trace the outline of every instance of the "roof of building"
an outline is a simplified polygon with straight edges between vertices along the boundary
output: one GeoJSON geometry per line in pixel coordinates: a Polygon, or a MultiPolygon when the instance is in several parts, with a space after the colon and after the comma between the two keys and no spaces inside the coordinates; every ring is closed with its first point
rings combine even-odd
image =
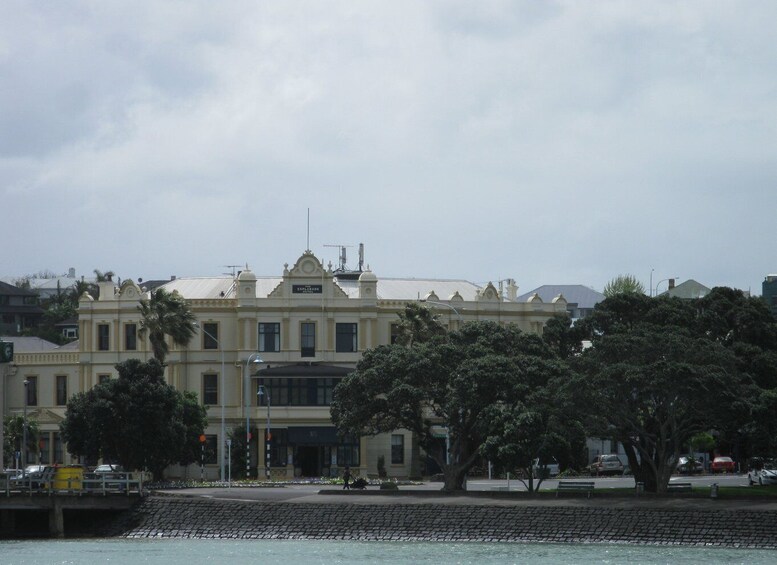
{"type": "Polygon", "coordinates": [[[692,279],[689,279],[671,289],[659,294],[659,296],[665,296],[676,297],[684,299],[694,299],[701,298],[707,295],[711,290],[710,288],[692,279]]]}
{"type": "MultiPolygon", "coordinates": [[[[474,301],[481,287],[473,283],[462,280],[429,279],[413,278],[402,279],[396,278],[378,278],[377,283],[377,298],[383,300],[415,300],[426,297],[430,292],[434,292],[439,299],[446,300],[458,292],[465,301],[474,301]]],[[[164,288],[170,292],[176,291],[186,299],[205,299],[234,298],[234,280],[230,275],[220,277],[185,277],[166,282],[164,288]]],[[[265,298],[284,281],[282,277],[260,277],[256,281],[256,297],[265,298]]],[[[336,284],[352,299],[359,296],[359,280],[336,280],[336,284]]]]}
{"type": "Polygon", "coordinates": [[[604,300],[605,296],[601,293],[583,285],[544,285],[517,297],[517,302],[527,302],[535,293],[545,302],[549,302],[561,294],[566,300],[568,304],[576,304],[578,308],[586,309],[593,308],[598,303],[604,300]]]}
{"type": "Polygon", "coordinates": [[[0,294],[4,295],[21,296],[37,296],[36,292],[22,288],[16,286],[2,281],[0,281],[0,294]]]}
{"type": "Polygon", "coordinates": [[[60,347],[56,344],[37,337],[19,336],[4,336],[0,339],[5,342],[10,342],[14,344],[14,353],[29,353],[54,350],[60,347]]]}

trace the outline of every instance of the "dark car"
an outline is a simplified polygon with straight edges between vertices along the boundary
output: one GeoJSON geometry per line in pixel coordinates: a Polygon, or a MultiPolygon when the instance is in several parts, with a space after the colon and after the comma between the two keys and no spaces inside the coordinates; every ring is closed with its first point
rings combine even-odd
{"type": "Polygon", "coordinates": [[[698,474],[702,473],[703,469],[703,464],[699,461],[693,458],[685,457],[680,457],[676,468],[677,472],[681,474],[698,474]]]}

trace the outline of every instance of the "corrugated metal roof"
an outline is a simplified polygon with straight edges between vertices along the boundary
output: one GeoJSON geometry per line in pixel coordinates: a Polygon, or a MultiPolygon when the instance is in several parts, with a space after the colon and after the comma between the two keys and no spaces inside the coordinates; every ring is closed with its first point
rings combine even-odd
{"type": "Polygon", "coordinates": [[[521,295],[517,297],[517,302],[527,302],[529,298],[535,294],[539,295],[543,302],[550,302],[560,294],[565,298],[568,303],[577,304],[577,307],[585,309],[592,308],[599,302],[603,301],[605,297],[603,294],[583,285],[544,285],[527,293],[521,295]]]}
{"type": "Polygon", "coordinates": [[[10,342],[14,344],[14,353],[29,353],[54,350],[60,347],[56,344],[37,337],[17,336],[8,336],[6,337],[2,337],[2,341],[6,342],[10,342]]]}
{"type": "MultiPolygon", "coordinates": [[[[440,300],[448,300],[457,290],[465,301],[475,301],[477,293],[481,287],[470,282],[461,280],[421,279],[410,278],[406,279],[387,278],[377,280],[377,297],[383,300],[416,300],[424,297],[431,292],[435,293],[440,300]]],[[[164,288],[170,292],[177,291],[186,299],[205,299],[234,298],[233,277],[204,277],[178,278],[165,284],[164,288]]],[[[282,277],[257,277],[257,297],[262,298],[266,297],[283,281],[282,277]]],[[[335,283],[351,298],[358,298],[358,280],[340,280],[335,283]]]]}

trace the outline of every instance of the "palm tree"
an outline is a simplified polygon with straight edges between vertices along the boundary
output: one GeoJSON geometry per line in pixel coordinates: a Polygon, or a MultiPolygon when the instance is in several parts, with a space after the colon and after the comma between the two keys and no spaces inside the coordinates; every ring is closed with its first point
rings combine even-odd
{"type": "Polygon", "coordinates": [[[163,287],[150,292],[150,299],[141,301],[138,307],[142,317],[139,332],[141,336],[148,334],[154,356],[160,363],[164,364],[165,358],[169,351],[166,336],[170,336],[174,344],[180,346],[186,346],[195,333],[195,317],[188,305],[182,297],[176,293],[168,293],[163,287]]]}
{"type": "Polygon", "coordinates": [[[604,286],[603,293],[608,298],[619,294],[646,294],[644,286],[634,275],[626,274],[628,275],[620,275],[613,279],[604,286]]]}

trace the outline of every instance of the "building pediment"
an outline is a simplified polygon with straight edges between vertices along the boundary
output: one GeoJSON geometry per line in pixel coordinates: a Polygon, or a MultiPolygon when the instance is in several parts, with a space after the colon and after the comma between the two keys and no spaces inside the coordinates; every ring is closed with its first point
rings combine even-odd
{"type": "Polygon", "coordinates": [[[27,415],[29,419],[36,421],[39,424],[60,424],[64,419],[63,417],[45,408],[41,408],[33,410],[28,409],[27,415]]]}
{"type": "Polygon", "coordinates": [[[313,296],[322,296],[328,298],[348,298],[348,294],[334,281],[334,275],[331,268],[327,269],[311,251],[305,251],[290,270],[287,263],[284,267],[283,280],[269,294],[269,298],[309,298],[313,296]]]}

